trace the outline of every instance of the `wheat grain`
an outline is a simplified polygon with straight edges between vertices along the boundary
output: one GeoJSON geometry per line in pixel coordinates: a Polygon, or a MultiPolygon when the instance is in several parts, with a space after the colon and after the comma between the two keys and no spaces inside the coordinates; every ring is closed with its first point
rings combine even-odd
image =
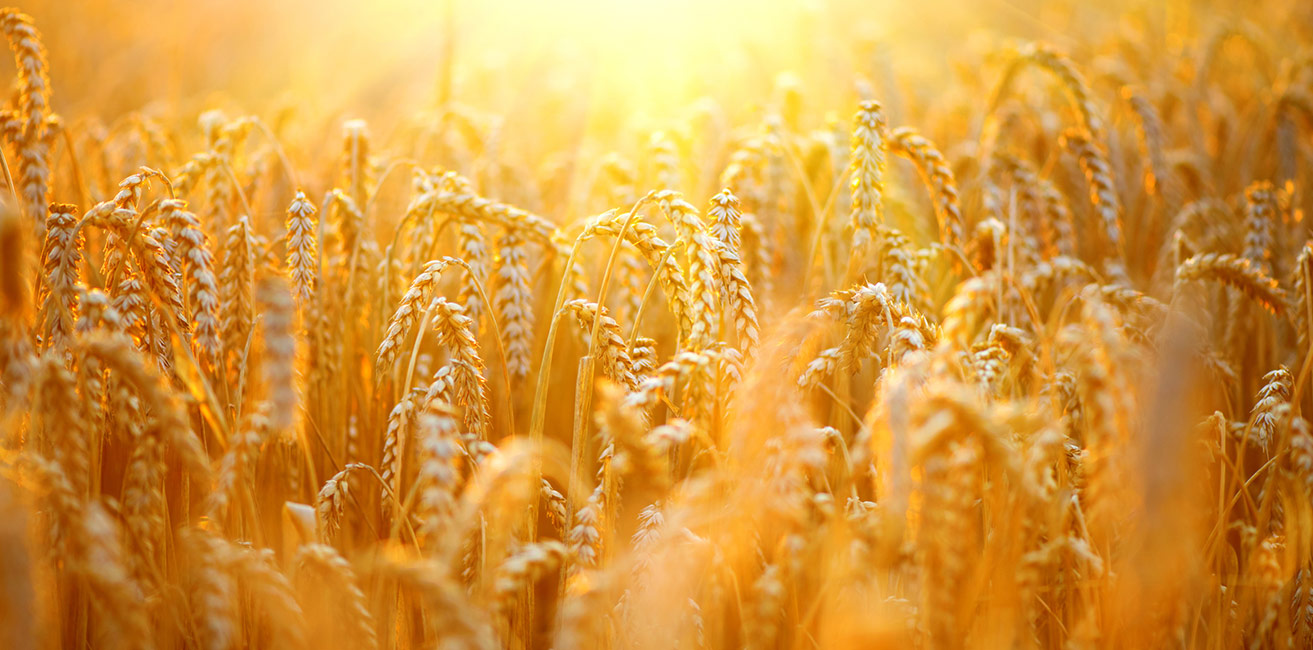
{"type": "Polygon", "coordinates": [[[594,321],[601,317],[599,328],[601,338],[598,343],[601,366],[608,377],[632,390],[637,387],[637,378],[634,373],[634,363],[629,355],[627,346],[620,332],[619,325],[609,316],[604,308],[599,308],[596,303],[579,300],[573,300],[563,305],[563,312],[574,315],[585,332],[595,328],[594,321]]]}
{"type": "Polygon", "coordinates": [[[655,194],[654,199],[675,227],[687,252],[687,274],[691,325],[688,334],[687,344],[694,351],[709,344],[717,335],[714,315],[720,290],[718,274],[719,264],[715,258],[712,241],[708,238],[703,224],[694,207],[682,199],[678,193],[663,191],[655,194]]]}
{"type": "Polygon", "coordinates": [[[271,643],[280,647],[294,649],[306,647],[305,632],[305,623],[302,610],[295,598],[290,582],[275,565],[272,549],[240,550],[235,545],[227,544],[224,552],[223,565],[232,571],[238,583],[257,604],[272,629],[271,643]]]}
{"type": "Polygon", "coordinates": [[[1277,282],[1257,268],[1247,259],[1228,254],[1207,253],[1191,257],[1176,268],[1176,279],[1179,285],[1182,281],[1199,280],[1212,280],[1236,288],[1264,308],[1274,313],[1279,313],[1284,309],[1286,300],[1284,291],[1278,286],[1277,282]]]}
{"type": "Polygon", "coordinates": [[[991,111],[998,106],[1000,99],[1006,92],[1022,66],[1029,64],[1045,69],[1058,78],[1080,116],[1082,128],[1089,132],[1096,143],[1104,141],[1104,119],[1093,98],[1093,92],[1070,58],[1048,45],[1040,43],[1032,43],[1024,46],[1014,58],[995,93],[991,111]]]}
{"type": "Polygon", "coordinates": [[[867,101],[862,103],[854,119],[850,162],[852,215],[851,219],[853,256],[858,257],[865,255],[867,248],[877,236],[875,230],[877,225],[883,223],[883,204],[885,157],[887,146],[886,125],[882,104],[874,101],[867,101]]]}
{"type": "Polygon", "coordinates": [[[183,275],[182,283],[187,289],[187,299],[190,304],[196,346],[205,360],[212,362],[220,355],[220,332],[221,320],[219,314],[220,293],[215,273],[213,256],[209,240],[195,214],[187,210],[185,202],[174,200],[166,200],[160,204],[161,218],[173,231],[174,239],[177,243],[174,259],[179,260],[183,275]]]}
{"type": "Polygon", "coordinates": [[[304,304],[313,298],[317,282],[318,248],[316,225],[314,218],[316,209],[303,192],[299,190],[287,210],[287,252],[286,267],[292,284],[293,294],[299,304],[304,304]]]}
{"type": "Polygon", "coordinates": [[[350,497],[350,480],[351,474],[367,470],[368,466],[358,463],[349,463],[339,472],[330,477],[319,490],[315,503],[315,508],[318,536],[323,543],[328,543],[337,536],[341,528],[341,521],[346,508],[347,501],[350,497]]]}
{"type": "Polygon", "coordinates": [[[932,194],[942,240],[949,246],[960,246],[965,237],[964,221],[959,203],[957,185],[953,172],[939,150],[928,140],[909,127],[899,127],[889,132],[888,148],[890,152],[902,155],[913,161],[932,194]]]}
{"type": "Polygon", "coordinates": [[[312,577],[324,582],[331,588],[340,591],[341,606],[347,620],[343,624],[354,644],[366,650],[377,648],[377,641],[372,613],[368,610],[366,597],[358,585],[358,579],[350,565],[333,547],[320,544],[306,544],[299,549],[294,563],[297,568],[296,577],[298,581],[312,577]]]}
{"type": "MultiPolygon", "coordinates": [[[[634,221],[624,233],[626,241],[633,245],[647,261],[661,286],[670,309],[678,321],[681,333],[691,332],[693,306],[691,302],[689,285],[679,264],[672,258],[671,247],[657,235],[655,227],[640,221],[634,221]]],[[[615,237],[620,235],[625,220],[623,216],[610,213],[589,222],[579,237],[580,242],[601,235],[615,237]]]]}
{"type": "Polygon", "coordinates": [[[165,385],[162,376],[148,365],[139,362],[129,342],[120,336],[88,336],[82,341],[85,353],[98,359],[106,369],[123,380],[137,392],[142,402],[150,408],[152,416],[146,427],[146,434],[168,442],[177,453],[184,469],[196,478],[204,480],[209,474],[207,457],[184,415],[178,396],[165,385]]]}
{"type": "Polygon", "coordinates": [[[80,559],[80,572],[94,595],[97,607],[106,613],[105,619],[112,645],[124,648],[151,648],[149,622],[145,609],[133,606],[143,598],[142,591],[129,575],[124,551],[114,522],[100,505],[93,503],[85,511],[79,536],[84,546],[80,559]]]}
{"type": "Polygon", "coordinates": [[[485,367],[480,355],[473,319],[466,315],[464,308],[439,297],[432,302],[429,309],[440,344],[451,349],[454,368],[454,402],[464,407],[464,425],[469,432],[483,440],[487,440],[491,417],[485,367]]]}
{"type": "Polygon", "coordinates": [[[513,230],[507,230],[498,243],[498,256],[496,262],[496,282],[492,299],[493,307],[501,329],[507,354],[508,371],[514,379],[521,380],[527,376],[531,367],[532,337],[534,321],[534,310],[532,305],[528,264],[523,239],[513,230]]]}
{"type": "Polygon", "coordinates": [[[73,489],[77,495],[88,495],[92,458],[88,427],[81,411],[77,406],[79,401],[74,375],[63,367],[62,362],[48,356],[39,361],[34,387],[37,410],[45,414],[44,441],[52,458],[69,478],[73,489]]]}
{"type": "MultiPolygon", "coordinates": [[[[440,528],[451,516],[455,507],[455,495],[460,476],[458,461],[459,448],[455,421],[451,413],[436,409],[430,409],[418,417],[416,437],[417,441],[419,466],[416,480],[419,497],[417,515],[424,524],[424,533],[437,539],[440,528]]],[[[443,541],[432,542],[435,546],[443,541]]]]}
{"type": "Polygon", "coordinates": [[[192,615],[197,619],[198,635],[203,647],[209,650],[227,650],[236,646],[240,632],[236,600],[237,590],[233,578],[224,566],[225,548],[221,539],[202,532],[193,532],[187,539],[191,554],[193,577],[191,600],[192,615]]]}
{"type": "Polygon", "coordinates": [[[80,283],[83,237],[76,229],[77,206],[65,204],[56,204],[51,206],[46,222],[46,238],[42,253],[43,267],[42,283],[38,298],[41,303],[42,335],[52,348],[66,347],[78,314],[77,287],[80,283]]]}
{"type": "Polygon", "coordinates": [[[1278,211],[1276,192],[1270,183],[1261,182],[1252,184],[1246,190],[1246,226],[1245,245],[1243,255],[1260,270],[1268,275],[1272,275],[1272,265],[1273,233],[1278,211]]]}
{"type": "Polygon", "coordinates": [[[50,112],[51,91],[46,50],[30,16],[12,8],[0,9],[0,26],[14,54],[19,86],[19,117],[21,132],[14,145],[19,153],[19,179],[24,213],[31,219],[39,221],[45,214],[50,182],[49,147],[46,139],[50,112]]]}
{"type": "Polygon", "coordinates": [[[262,312],[263,337],[266,357],[263,366],[267,395],[271,403],[270,426],[276,431],[283,432],[293,430],[300,410],[300,392],[295,374],[297,359],[297,340],[295,336],[292,299],[286,283],[276,276],[271,276],[261,280],[257,296],[262,312]]]}
{"type": "Polygon", "coordinates": [[[249,220],[245,217],[239,217],[236,223],[227,229],[223,253],[223,263],[219,278],[219,288],[224,309],[220,330],[223,348],[231,355],[241,360],[254,319],[253,295],[255,268],[255,250],[257,246],[252,233],[249,220]]]}
{"type": "Polygon", "coordinates": [[[1090,187],[1090,199],[1101,221],[1102,230],[1105,241],[1110,250],[1109,256],[1116,268],[1120,268],[1121,259],[1124,255],[1124,243],[1122,237],[1121,208],[1110,164],[1106,153],[1097,142],[1097,138],[1091,134],[1073,130],[1069,130],[1062,135],[1064,146],[1076,156],[1088,180],[1090,187]]]}
{"type": "Polygon", "coordinates": [[[494,598],[497,608],[504,613],[514,605],[513,599],[524,588],[560,564],[566,552],[565,546],[561,543],[549,541],[526,545],[507,559],[498,570],[498,574],[494,581],[494,598]]]}
{"type": "Polygon", "coordinates": [[[387,332],[376,353],[376,371],[381,381],[391,367],[400,350],[400,346],[421,316],[419,306],[428,303],[444,270],[450,264],[446,259],[430,261],[421,273],[416,276],[402,298],[388,325],[387,332]]]}

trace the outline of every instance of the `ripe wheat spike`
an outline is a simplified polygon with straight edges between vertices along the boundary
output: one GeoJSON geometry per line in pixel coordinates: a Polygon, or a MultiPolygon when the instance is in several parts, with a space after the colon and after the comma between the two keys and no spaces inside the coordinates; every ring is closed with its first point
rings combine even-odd
{"type": "Polygon", "coordinates": [[[1313,647],[1313,354],[1313,9],[1295,0],[1083,3],[1072,1],[866,3],[855,0],[671,2],[341,2],[233,0],[214,12],[202,3],[29,0],[0,14],[13,62],[0,67],[11,91],[0,97],[0,648],[187,650],[739,650],[910,648],[930,650],[1288,650],[1313,647]]]}

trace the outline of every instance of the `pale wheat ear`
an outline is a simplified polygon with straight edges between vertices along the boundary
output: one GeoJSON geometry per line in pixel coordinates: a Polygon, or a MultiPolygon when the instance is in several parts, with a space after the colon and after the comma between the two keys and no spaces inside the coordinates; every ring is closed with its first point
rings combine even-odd
{"type": "MultiPolygon", "coordinates": [[[[692,327],[690,298],[688,284],[682,269],[673,256],[676,249],[659,237],[655,227],[639,219],[629,220],[626,215],[611,211],[587,222],[577,241],[582,243],[598,236],[623,237],[625,242],[633,246],[651,268],[652,278],[640,299],[633,315],[635,333],[646,303],[647,294],[656,286],[661,287],[669,309],[677,320],[681,333],[689,331],[692,327]]],[[[635,205],[643,203],[646,199],[640,199],[635,205]]]]}
{"type": "Polygon", "coordinates": [[[465,306],[471,318],[477,323],[481,322],[485,310],[489,307],[484,304],[478,287],[486,283],[488,276],[488,268],[492,261],[492,257],[486,243],[486,239],[482,226],[476,222],[461,222],[458,232],[460,256],[467,264],[466,272],[462,277],[462,284],[457,300],[465,306]]]}
{"type": "Polygon", "coordinates": [[[565,303],[561,313],[573,315],[585,331],[598,331],[597,348],[593,354],[598,355],[604,373],[613,380],[632,389],[637,386],[637,379],[634,373],[634,364],[628,353],[628,349],[618,324],[609,316],[604,308],[599,308],[596,303],[583,300],[575,300],[565,303]]]}
{"type": "Polygon", "coordinates": [[[130,605],[143,597],[142,587],[129,575],[129,554],[121,540],[118,524],[100,503],[92,502],[87,508],[77,533],[85,546],[80,554],[83,577],[87,580],[98,610],[104,613],[114,642],[124,647],[150,637],[148,617],[145,610],[130,605]]]}
{"type": "Polygon", "coordinates": [[[255,251],[257,247],[249,219],[243,215],[226,231],[222,252],[222,263],[219,278],[219,286],[222,303],[224,307],[220,328],[220,334],[229,369],[240,371],[245,364],[248,339],[254,324],[254,311],[255,251]]]}
{"type": "Polygon", "coordinates": [[[450,263],[446,259],[428,262],[423,271],[415,277],[390,320],[385,337],[380,344],[376,353],[376,365],[377,381],[381,382],[392,369],[392,364],[400,353],[400,345],[409,335],[411,330],[423,314],[419,310],[422,304],[428,303],[442,273],[450,263]]]}
{"type": "Polygon", "coordinates": [[[889,132],[889,150],[912,161],[931,192],[939,225],[940,238],[947,246],[961,246],[965,238],[965,227],[958,196],[958,189],[954,174],[944,157],[934,144],[909,127],[899,127],[889,132]]]}
{"type": "Polygon", "coordinates": [[[356,463],[351,463],[329,478],[319,490],[315,502],[316,526],[318,538],[321,543],[333,543],[342,527],[342,520],[351,499],[351,484],[349,480],[353,474],[365,472],[368,466],[356,463]]]}
{"type": "Polygon", "coordinates": [[[647,176],[649,186],[659,191],[678,191],[682,186],[679,155],[669,133],[658,131],[650,136],[648,146],[648,165],[650,172],[647,176]]]}
{"type": "Polygon", "coordinates": [[[366,650],[375,650],[378,646],[373,614],[369,610],[367,600],[359,585],[359,580],[351,565],[331,546],[320,544],[308,544],[299,548],[292,563],[297,592],[303,603],[319,601],[318,588],[336,592],[331,612],[324,614],[320,620],[340,620],[339,615],[345,618],[340,627],[347,631],[351,643],[366,650]]]}
{"type": "Polygon", "coordinates": [[[1125,87],[1121,94],[1131,107],[1140,127],[1140,146],[1146,163],[1144,171],[1146,191],[1164,200],[1169,208],[1180,204],[1179,189],[1176,182],[1171,176],[1165,150],[1166,144],[1165,126],[1158,109],[1145,95],[1130,87],[1125,87]]]}
{"type": "Polygon", "coordinates": [[[1107,261],[1105,270],[1115,277],[1119,269],[1123,269],[1124,245],[1122,231],[1122,214],[1111,166],[1106,153],[1090,133],[1077,130],[1067,130],[1062,137],[1063,146],[1075,155],[1090,185],[1089,197],[1099,217],[1107,261]]]}
{"type": "Polygon", "coordinates": [[[1201,255],[1196,255],[1184,261],[1176,270],[1176,283],[1174,294],[1180,294],[1182,285],[1193,280],[1207,280],[1221,283],[1235,288],[1268,311],[1279,314],[1286,309],[1286,295],[1276,281],[1257,267],[1248,259],[1229,254],[1206,253],[1201,255]]]}
{"type": "Polygon", "coordinates": [[[994,92],[988,113],[994,113],[1015,82],[1015,78],[1024,67],[1032,65],[1042,69],[1057,77],[1078,114],[1084,129],[1098,142],[1104,141],[1104,118],[1096,103],[1093,92],[1071,59],[1048,44],[1032,43],[1022,47],[1011,60],[1002,80],[994,92]]]}
{"type": "Polygon", "coordinates": [[[567,552],[565,545],[555,540],[524,545],[513,554],[497,569],[493,583],[493,607],[503,615],[510,613],[520,592],[535,581],[559,566],[563,561],[567,552]]]}
{"type": "Polygon", "coordinates": [[[870,247],[877,238],[876,227],[884,222],[884,178],[886,163],[886,153],[888,149],[885,118],[882,105],[875,101],[867,101],[862,103],[854,118],[850,159],[852,213],[850,219],[852,242],[849,279],[853,279],[863,270],[870,247]]]}
{"type": "Polygon", "coordinates": [[[507,229],[497,243],[497,256],[495,260],[495,281],[493,285],[492,307],[495,312],[502,331],[507,358],[508,370],[512,378],[518,381],[524,380],[530,373],[535,312],[531,293],[528,257],[524,240],[514,229],[507,229]]]}
{"type": "Polygon", "coordinates": [[[652,198],[676,228],[680,242],[684,245],[687,257],[685,274],[687,278],[691,311],[690,318],[691,323],[686,340],[689,349],[696,350],[706,346],[718,336],[715,314],[720,290],[718,274],[719,264],[715,256],[712,241],[708,236],[698,212],[677,193],[660,190],[652,198]]]}
{"type": "Polygon", "coordinates": [[[491,416],[485,367],[475,334],[475,323],[466,313],[462,306],[439,297],[430,304],[431,319],[439,344],[449,349],[455,371],[455,384],[454,391],[455,403],[460,405],[464,411],[463,423],[466,430],[480,440],[488,441],[491,416]]]}
{"type": "Polygon", "coordinates": [[[286,435],[296,430],[301,408],[301,391],[296,373],[298,358],[298,342],[296,337],[294,308],[287,283],[278,276],[269,275],[261,280],[257,290],[257,302],[262,312],[262,335],[264,347],[263,377],[265,394],[269,402],[269,426],[277,433],[286,435]]]}
{"type": "Polygon", "coordinates": [[[77,207],[69,204],[51,204],[46,223],[46,238],[42,251],[42,275],[37,294],[39,309],[38,319],[42,325],[43,336],[51,347],[60,348],[66,346],[78,314],[78,302],[77,289],[81,281],[82,248],[85,237],[76,229],[77,217],[77,207]]]}
{"type": "Polygon", "coordinates": [[[174,256],[182,271],[182,280],[186,301],[189,305],[195,344],[198,355],[204,363],[217,363],[221,348],[220,332],[221,318],[219,314],[220,294],[211,242],[194,213],[188,211],[186,201],[171,199],[160,203],[162,221],[171,229],[174,242],[174,256]]]}
{"type": "Polygon", "coordinates": [[[304,305],[313,300],[318,280],[318,256],[317,225],[315,219],[316,208],[307,198],[304,192],[298,189],[296,195],[287,209],[287,249],[286,270],[292,285],[293,296],[299,305],[304,305]]]}
{"type": "Polygon", "coordinates": [[[21,188],[22,212],[30,219],[39,224],[45,213],[50,184],[49,145],[46,139],[50,109],[51,93],[46,50],[30,16],[12,8],[0,9],[0,29],[4,34],[14,55],[19,84],[19,132],[11,137],[11,143],[19,153],[17,182],[21,188]]]}

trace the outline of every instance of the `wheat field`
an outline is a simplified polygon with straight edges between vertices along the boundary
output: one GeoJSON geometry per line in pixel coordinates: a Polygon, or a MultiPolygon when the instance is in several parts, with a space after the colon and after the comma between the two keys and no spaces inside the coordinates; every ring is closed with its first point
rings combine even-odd
{"type": "Polygon", "coordinates": [[[12,59],[0,128],[0,648],[148,650],[763,649],[1313,648],[1313,429],[1301,410],[1313,404],[1313,195],[1313,7],[1301,2],[992,0],[979,2],[522,2],[197,2],[35,0],[0,13],[12,59]]]}

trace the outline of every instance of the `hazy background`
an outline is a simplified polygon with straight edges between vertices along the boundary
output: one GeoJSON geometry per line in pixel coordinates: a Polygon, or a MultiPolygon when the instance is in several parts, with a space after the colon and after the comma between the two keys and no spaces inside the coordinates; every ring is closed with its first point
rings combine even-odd
{"type": "MultiPolygon", "coordinates": [[[[883,65],[898,69],[900,77],[925,79],[928,72],[946,72],[950,63],[940,55],[945,44],[976,38],[1040,38],[1064,46],[1067,27],[1114,13],[1161,30],[1190,25],[1191,2],[1102,2],[1087,16],[1036,0],[795,1],[697,0],[561,0],[557,1],[359,0],[137,0],[133,1],[35,0],[18,5],[35,17],[49,47],[58,108],[67,111],[95,106],[100,115],[138,109],[152,101],[186,103],[226,100],[254,109],[289,101],[368,113],[437,99],[447,59],[447,38],[453,34],[454,99],[501,112],[527,93],[554,89],[589,93],[654,114],[729,85],[758,84],[768,91],[777,72],[792,71],[806,84],[807,66],[850,67],[874,77],[883,65]],[[838,50],[839,43],[858,43],[858,51],[838,50]],[[113,80],[104,79],[102,70],[113,70],[113,80]],[[856,34],[858,41],[836,38],[856,34]]],[[[1210,6],[1209,15],[1226,16],[1228,9],[1210,6]]],[[[805,88],[822,95],[832,89],[805,88]]]]}
{"type": "MultiPolygon", "coordinates": [[[[982,76],[997,74],[1000,48],[1011,42],[1042,39],[1068,51],[1096,82],[1102,66],[1065,33],[1123,35],[1126,50],[1180,51],[1191,34],[1210,33],[1220,21],[1240,23],[1249,3],[1147,2],[1050,3],[1033,0],[726,1],[529,0],[277,0],[137,0],[133,2],[34,0],[19,5],[33,15],[49,49],[56,109],[73,129],[113,133],[134,111],[156,118],[174,131],[194,133],[198,114],[219,107],[231,115],[258,114],[291,140],[337,149],[343,120],[365,117],[380,147],[413,137],[414,116],[440,107],[443,97],[475,114],[496,116],[498,144],[516,160],[548,165],[553,154],[582,146],[633,153],[652,131],[692,123],[689,112],[699,110],[728,123],[754,124],[789,83],[800,92],[807,128],[823,127],[827,117],[847,122],[862,85],[883,102],[892,124],[903,123],[903,114],[934,112],[951,89],[981,88],[982,76]]],[[[292,151],[298,163],[322,159],[321,151],[292,151]]],[[[12,80],[12,61],[3,60],[0,73],[12,80]]],[[[179,152],[197,151],[197,143],[179,143],[179,152]]],[[[949,142],[961,134],[931,134],[949,142]]]]}

